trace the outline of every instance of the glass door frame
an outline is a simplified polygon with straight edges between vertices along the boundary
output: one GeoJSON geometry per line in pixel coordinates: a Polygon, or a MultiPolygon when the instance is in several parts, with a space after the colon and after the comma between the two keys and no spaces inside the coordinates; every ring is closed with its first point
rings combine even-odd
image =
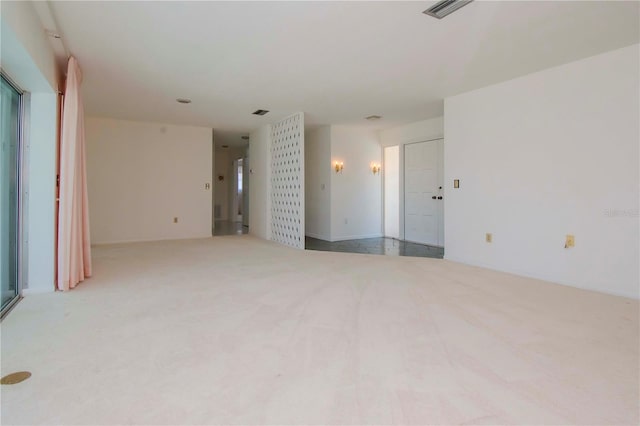
{"type": "Polygon", "coordinates": [[[18,95],[18,115],[16,161],[17,165],[16,212],[16,217],[15,226],[17,226],[16,239],[16,294],[0,311],[0,319],[4,318],[22,297],[23,279],[24,279],[23,268],[23,253],[24,223],[23,218],[25,203],[24,191],[25,151],[24,137],[25,125],[25,91],[20,88],[1,68],[0,70],[0,76],[18,95]]]}

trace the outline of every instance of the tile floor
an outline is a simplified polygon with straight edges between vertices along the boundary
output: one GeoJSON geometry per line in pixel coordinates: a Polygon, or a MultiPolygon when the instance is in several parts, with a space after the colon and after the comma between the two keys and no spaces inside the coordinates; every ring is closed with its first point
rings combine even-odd
{"type": "Polygon", "coordinates": [[[309,237],[306,237],[305,248],[309,250],[356,253],[367,254],[374,254],[396,256],[425,257],[442,259],[444,254],[443,248],[402,241],[389,238],[372,238],[330,242],[309,237]]]}
{"type": "Polygon", "coordinates": [[[248,226],[243,226],[241,222],[225,221],[216,220],[214,224],[213,235],[216,236],[237,235],[248,234],[248,226]]]}

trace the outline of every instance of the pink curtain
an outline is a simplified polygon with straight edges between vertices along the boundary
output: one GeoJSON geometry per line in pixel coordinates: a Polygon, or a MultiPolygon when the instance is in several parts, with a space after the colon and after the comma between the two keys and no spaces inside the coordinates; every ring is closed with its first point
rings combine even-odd
{"type": "Polygon", "coordinates": [[[91,253],[89,227],[89,219],[86,172],[84,122],[84,114],[80,88],[82,77],[77,60],[72,56],[68,63],[67,77],[62,116],[62,127],[60,151],[60,181],[58,227],[58,266],[57,289],[66,291],[73,288],[87,277],[91,277],[91,253]]]}

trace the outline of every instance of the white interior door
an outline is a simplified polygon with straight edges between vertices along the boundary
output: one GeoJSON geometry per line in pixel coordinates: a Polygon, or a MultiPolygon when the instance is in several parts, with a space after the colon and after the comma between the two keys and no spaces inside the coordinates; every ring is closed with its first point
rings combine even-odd
{"type": "Polygon", "coordinates": [[[443,150],[443,139],[405,145],[404,189],[405,195],[405,240],[430,245],[443,246],[443,184],[442,180],[443,150]]]}

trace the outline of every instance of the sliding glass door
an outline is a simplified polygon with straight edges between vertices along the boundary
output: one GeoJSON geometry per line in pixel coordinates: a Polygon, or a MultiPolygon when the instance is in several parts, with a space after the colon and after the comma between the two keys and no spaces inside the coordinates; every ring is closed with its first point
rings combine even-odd
{"type": "Polygon", "coordinates": [[[2,75],[1,84],[1,125],[0,192],[0,268],[1,290],[1,309],[2,313],[19,297],[18,276],[19,207],[20,181],[20,112],[21,94],[2,75]]]}

